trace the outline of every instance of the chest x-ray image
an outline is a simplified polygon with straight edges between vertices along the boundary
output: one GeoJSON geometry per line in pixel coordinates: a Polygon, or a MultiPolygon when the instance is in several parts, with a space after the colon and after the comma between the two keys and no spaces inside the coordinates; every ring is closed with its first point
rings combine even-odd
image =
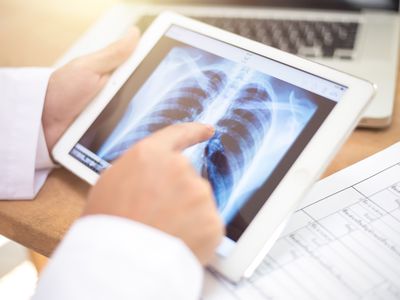
{"type": "Polygon", "coordinates": [[[172,48],[142,87],[131,99],[122,117],[96,153],[102,159],[111,162],[141,139],[162,128],[175,123],[195,121],[215,125],[216,134],[208,141],[185,150],[185,154],[189,157],[198,173],[210,181],[218,208],[225,222],[229,223],[236,214],[251,196],[267,179],[314,114],[317,107],[310,94],[302,89],[252,69],[246,66],[189,46],[177,46],[172,48]]]}

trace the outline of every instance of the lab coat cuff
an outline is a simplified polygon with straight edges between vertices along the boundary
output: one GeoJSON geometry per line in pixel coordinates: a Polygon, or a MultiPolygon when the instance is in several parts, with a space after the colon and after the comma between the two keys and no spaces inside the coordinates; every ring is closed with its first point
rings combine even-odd
{"type": "Polygon", "coordinates": [[[51,161],[45,144],[43,130],[41,121],[43,109],[49,78],[53,70],[49,68],[21,68],[19,69],[2,69],[1,74],[5,81],[4,94],[5,99],[10,99],[14,102],[10,109],[10,113],[13,117],[13,126],[6,124],[5,128],[10,128],[10,132],[4,132],[3,136],[7,137],[7,146],[1,162],[5,165],[5,178],[1,183],[0,189],[2,198],[11,199],[33,199],[44,183],[51,168],[51,161]]]}

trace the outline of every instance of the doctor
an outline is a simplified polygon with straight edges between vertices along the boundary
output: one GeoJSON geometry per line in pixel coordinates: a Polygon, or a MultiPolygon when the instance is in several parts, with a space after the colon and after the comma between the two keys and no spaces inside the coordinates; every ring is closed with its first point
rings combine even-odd
{"type": "MultiPolygon", "coordinates": [[[[208,139],[213,135],[213,127],[201,124],[192,123],[176,125],[163,129],[138,143],[104,172],[89,194],[87,204],[81,217],[73,225],[56,251],[42,275],[33,299],[40,300],[87,299],[199,299],[202,285],[203,267],[209,262],[223,234],[223,227],[214,202],[210,185],[195,173],[189,162],[180,152],[185,148],[208,139]]],[[[76,59],[58,70],[38,69],[0,69],[0,175],[0,199],[27,199],[35,197],[53,166],[49,153],[66,128],[105,84],[111,72],[121,64],[132,52],[139,37],[138,30],[133,30],[123,39],[96,53],[76,59]]]]}

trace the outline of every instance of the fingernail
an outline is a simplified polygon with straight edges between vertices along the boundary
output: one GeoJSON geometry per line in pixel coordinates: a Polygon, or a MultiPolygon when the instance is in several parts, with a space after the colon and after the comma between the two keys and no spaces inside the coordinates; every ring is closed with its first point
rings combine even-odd
{"type": "Polygon", "coordinates": [[[141,33],[140,29],[136,26],[132,27],[129,31],[128,34],[133,34],[131,35],[139,36],[141,33]]]}
{"type": "Polygon", "coordinates": [[[134,40],[136,41],[140,36],[140,31],[137,27],[133,27],[129,29],[122,38],[130,41],[134,40]]]}
{"type": "Polygon", "coordinates": [[[204,124],[206,128],[207,127],[213,134],[215,131],[215,129],[213,125],[209,124],[204,124]]]}

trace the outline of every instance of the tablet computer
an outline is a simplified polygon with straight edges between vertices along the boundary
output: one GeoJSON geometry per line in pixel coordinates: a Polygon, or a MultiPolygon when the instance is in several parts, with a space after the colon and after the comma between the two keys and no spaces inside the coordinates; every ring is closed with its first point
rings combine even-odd
{"type": "Polygon", "coordinates": [[[105,87],[64,134],[53,150],[55,160],[89,183],[94,184],[103,170],[111,166],[112,162],[141,139],[164,127],[175,123],[196,121],[215,125],[216,133],[210,140],[185,150],[195,169],[210,181],[220,214],[226,226],[226,236],[217,250],[211,267],[233,281],[250,276],[277,238],[285,222],[314,181],[318,178],[332,157],[355,127],[364,109],[374,94],[374,86],[368,82],[295,56],[170,12],[161,14],[144,34],[134,54],[113,74],[105,87]]]}

